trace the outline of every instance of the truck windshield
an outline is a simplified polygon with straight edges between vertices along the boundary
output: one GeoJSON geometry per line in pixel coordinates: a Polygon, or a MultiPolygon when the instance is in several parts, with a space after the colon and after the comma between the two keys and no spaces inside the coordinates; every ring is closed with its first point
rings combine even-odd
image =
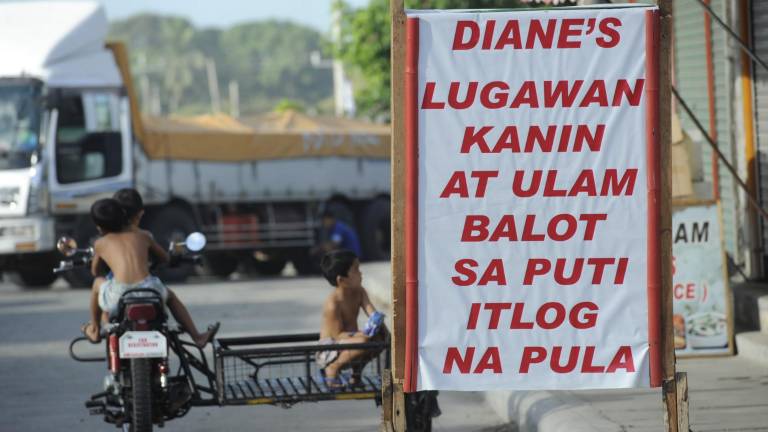
{"type": "Polygon", "coordinates": [[[31,165],[32,155],[38,150],[40,129],[41,109],[40,87],[31,83],[4,83],[0,80],[0,169],[13,169],[26,168],[31,165]]]}

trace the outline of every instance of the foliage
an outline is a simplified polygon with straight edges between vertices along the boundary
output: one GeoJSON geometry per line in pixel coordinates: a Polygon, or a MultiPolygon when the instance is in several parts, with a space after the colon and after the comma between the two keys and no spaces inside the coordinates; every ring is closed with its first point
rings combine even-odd
{"type": "Polygon", "coordinates": [[[227,112],[229,99],[228,91],[231,80],[238,83],[241,115],[246,115],[269,111],[283,99],[293,100],[310,111],[328,108],[327,100],[332,98],[332,77],[330,69],[317,69],[310,64],[310,53],[321,50],[324,43],[320,33],[307,27],[284,21],[264,21],[244,23],[225,29],[197,29],[188,21],[182,18],[144,14],[111,23],[110,38],[125,41],[128,46],[133,76],[140,97],[156,90],[160,97],[161,112],[191,114],[210,112],[211,105],[206,64],[210,59],[215,63],[222,110],[227,112]]]}
{"type": "Polygon", "coordinates": [[[276,104],[272,111],[277,113],[281,113],[289,111],[293,111],[302,113],[306,110],[303,104],[297,101],[288,99],[283,99],[276,104]]]}
{"type": "MultiPolygon", "coordinates": [[[[370,0],[366,8],[352,9],[345,1],[338,0],[333,7],[340,8],[342,15],[342,38],[335,47],[335,52],[352,70],[350,74],[354,79],[356,104],[359,113],[373,119],[385,121],[389,119],[390,93],[390,29],[389,0],[370,0]]],[[[420,9],[465,9],[516,8],[522,5],[516,0],[406,0],[406,7],[420,9]]]]}

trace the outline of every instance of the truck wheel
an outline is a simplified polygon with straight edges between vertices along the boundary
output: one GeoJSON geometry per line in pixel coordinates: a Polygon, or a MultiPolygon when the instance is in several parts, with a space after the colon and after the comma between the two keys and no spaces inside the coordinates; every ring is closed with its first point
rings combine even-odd
{"type": "Polygon", "coordinates": [[[237,270],[239,263],[237,258],[229,253],[215,252],[213,253],[205,254],[204,259],[204,268],[210,275],[222,278],[226,278],[228,277],[237,270]]]}
{"type": "MultiPolygon", "coordinates": [[[[183,209],[178,207],[167,207],[151,215],[148,225],[149,230],[154,235],[155,239],[163,248],[167,248],[171,241],[183,241],[187,235],[197,230],[197,226],[191,214],[183,209]]],[[[192,264],[183,263],[175,267],[163,267],[159,268],[156,274],[163,282],[182,282],[195,272],[192,264]]]]}
{"type": "Polygon", "coordinates": [[[311,255],[308,250],[303,250],[292,253],[291,262],[299,275],[315,275],[320,273],[319,257],[311,255]]]}
{"type": "Polygon", "coordinates": [[[258,260],[254,258],[249,259],[249,264],[258,274],[266,276],[276,276],[281,274],[287,263],[287,260],[283,258],[272,258],[268,260],[258,260]]]}
{"type": "Polygon", "coordinates": [[[54,268],[50,266],[50,271],[47,267],[45,270],[40,269],[20,270],[16,272],[11,272],[7,273],[10,280],[14,283],[26,289],[41,289],[46,288],[50,285],[57,279],[58,275],[54,274],[52,270],[54,268]]]}
{"type": "Polygon", "coordinates": [[[360,232],[363,251],[367,260],[386,260],[390,259],[391,244],[391,226],[390,203],[389,199],[385,198],[378,198],[373,201],[365,208],[362,219],[360,232]]]}

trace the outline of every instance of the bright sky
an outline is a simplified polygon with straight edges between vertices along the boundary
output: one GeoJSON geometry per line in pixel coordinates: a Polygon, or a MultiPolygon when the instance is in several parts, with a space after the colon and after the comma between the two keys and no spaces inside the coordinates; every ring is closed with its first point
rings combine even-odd
{"type": "MultiPolygon", "coordinates": [[[[245,21],[272,19],[290,20],[310,26],[324,32],[330,30],[332,0],[177,0],[98,0],[105,6],[107,15],[110,20],[125,18],[138,13],[146,12],[175,15],[188,18],[198,27],[227,27],[233,24],[245,21]]],[[[369,0],[345,0],[354,7],[359,7],[367,4],[369,0]]]]}

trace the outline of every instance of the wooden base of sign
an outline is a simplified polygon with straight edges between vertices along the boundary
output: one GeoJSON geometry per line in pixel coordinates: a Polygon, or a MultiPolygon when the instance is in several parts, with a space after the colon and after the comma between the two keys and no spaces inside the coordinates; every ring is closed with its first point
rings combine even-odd
{"type": "Polygon", "coordinates": [[[384,370],[382,377],[382,420],[379,429],[380,432],[404,432],[406,428],[405,401],[405,396],[402,383],[396,383],[393,378],[390,370],[384,370]]]}

